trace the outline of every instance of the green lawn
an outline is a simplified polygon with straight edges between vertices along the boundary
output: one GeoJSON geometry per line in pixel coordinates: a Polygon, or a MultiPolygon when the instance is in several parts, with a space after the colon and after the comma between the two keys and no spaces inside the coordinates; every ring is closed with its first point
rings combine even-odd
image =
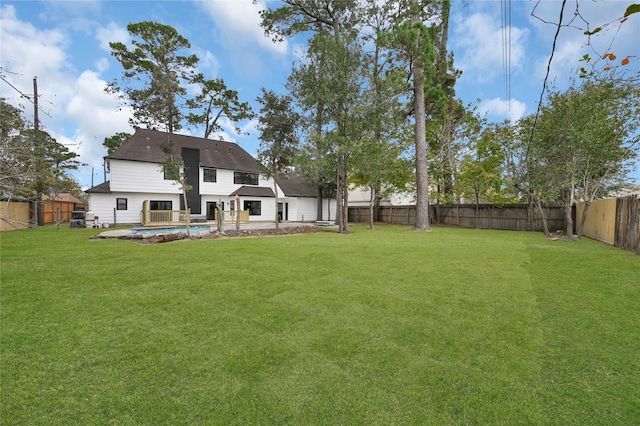
{"type": "Polygon", "coordinates": [[[356,226],[350,236],[329,232],[278,237],[188,241],[151,245],[119,240],[89,240],[98,231],[46,228],[1,234],[0,424],[60,425],[331,424],[623,425],[640,424],[640,257],[587,239],[577,243],[545,240],[540,233],[435,228],[431,233],[407,232],[406,227],[388,226],[373,232],[356,226]]]}

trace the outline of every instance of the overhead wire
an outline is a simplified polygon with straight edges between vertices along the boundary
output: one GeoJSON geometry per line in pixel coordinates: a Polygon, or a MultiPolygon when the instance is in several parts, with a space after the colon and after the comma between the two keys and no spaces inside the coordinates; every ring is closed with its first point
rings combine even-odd
{"type": "MultiPolygon", "coordinates": [[[[528,163],[530,150],[533,140],[543,101],[545,92],[546,92],[548,79],[550,74],[550,70],[555,51],[560,30],[563,25],[562,25],[566,3],[567,0],[563,0],[561,6],[559,18],[553,40],[551,53],[547,65],[545,77],[543,81],[543,85],[537,107],[528,142],[526,146],[525,157],[525,163],[528,163]]],[[[541,0],[538,1],[534,9],[537,7],[541,0]]]]}

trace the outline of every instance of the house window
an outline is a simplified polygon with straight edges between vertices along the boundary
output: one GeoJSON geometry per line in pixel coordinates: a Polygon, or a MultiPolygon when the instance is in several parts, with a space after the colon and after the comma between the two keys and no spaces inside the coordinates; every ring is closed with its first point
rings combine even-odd
{"type": "Polygon", "coordinates": [[[203,171],[203,181],[206,182],[216,182],[217,175],[216,170],[217,169],[204,168],[203,171]]]}
{"type": "Polygon", "coordinates": [[[151,200],[149,203],[149,209],[152,210],[172,210],[172,201],[157,201],[151,200]]]}
{"type": "Polygon", "coordinates": [[[234,172],[234,184],[249,185],[258,185],[258,173],[238,172],[234,172]]]}
{"type": "Polygon", "coordinates": [[[173,174],[165,169],[163,169],[164,179],[165,180],[178,180],[178,177],[173,174]]]}
{"type": "Polygon", "coordinates": [[[116,198],[116,209],[119,210],[127,210],[127,198],[116,198]]]}
{"type": "Polygon", "coordinates": [[[244,201],[244,210],[248,210],[250,216],[257,216],[261,215],[261,201],[244,201]]]}

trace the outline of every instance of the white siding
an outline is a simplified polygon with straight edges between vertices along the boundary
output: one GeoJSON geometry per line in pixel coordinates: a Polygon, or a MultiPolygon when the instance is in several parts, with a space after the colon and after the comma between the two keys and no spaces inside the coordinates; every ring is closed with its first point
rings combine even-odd
{"type": "MultiPolygon", "coordinates": [[[[307,222],[312,222],[318,220],[317,209],[317,199],[312,197],[286,197],[279,200],[281,201],[279,202],[288,203],[288,221],[307,222]]],[[[322,220],[335,220],[336,207],[335,200],[328,200],[324,199],[323,201],[322,220]]]]}
{"type": "Polygon", "coordinates": [[[172,201],[173,205],[173,209],[178,210],[180,205],[180,196],[176,194],[166,194],[148,193],[144,194],[130,193],[114,193],[104,194],[98,193],[96,194],[89,194],[89,210],[99,217],[100,222],[107,222],[111,224],[137,224],[141,222],[142,207],[145,200],[166,201],[172,201]],[[127,210],[116,210],[116,198],[123,198],[127,199],[127,210]]]}
{"type": "Polygon", "coordinates": [[[179,187],[174,180],[165,180],[161,164],[130,161],[114,160],[110,160],[110,189],[114,192],[160,193],[172,193],[177,194],[181,192],[179,187]]]}
{"type": "MultiPolygon", "coordinates": [[[[112,192],[108,194],[89,194],[90,209],[99,216],[101,221],[112,223],[140,223],[143,200],[172,201],[174,210],[179,210],[181,193],[179,186],[174,181],[165,180],[161,164],[119,160],[110,160],[110,188],[112,192]],[[127,198],[128,210],[116,210],[116,198],[127,198]]],[[[199,174],[202,216],[206,215],[207,202],[224,202],[224,210],[230,210],[230,201],[235,199],[229,195],[244,185],[234,184],[234,170],[216,169],[216,182],[203,182],[204,173],[201,167],[199,174]]],[[[289,205],[288,221],[317,221],[317,200],[312,197],[284,197],[282,191],[278,186],[279,201],[289,205]]],[[[244,208],[244,201],[261,201],[261,215],[250,216],[249,221],[273,221],[275,217],[275,200],[271,197],[254,197],[242,196],[236,210],[244,208]]],[[[335,201],[323,200],[323,220],[335,220],[335,201]]],[[[273,180],[259,174],[258,187],[267,187],[273,190],[273,180]]]]}

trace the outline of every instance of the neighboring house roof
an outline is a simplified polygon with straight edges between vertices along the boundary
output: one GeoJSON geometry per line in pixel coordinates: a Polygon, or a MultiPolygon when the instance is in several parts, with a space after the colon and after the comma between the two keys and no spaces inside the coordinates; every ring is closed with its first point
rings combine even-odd
{"type": "Polygon", "coordinates": [[[230,196],[243,196],[264,197],[275,197],[275,195],[271,188],[267,187],[245,186],[241,186],[240,188],[230,194],[230,196]]]}
{"type": "Polygon", "coordinates": [[[293,197],[317,197],[317,191],[314,187],[304,180],[304,178],[298,175],[290,174],[286,176],[279,178],[277,182],[280,187],[286,196],[293,197]]]}
{"type": "Polygon", "coordinates": [[[111,192],[110,187],[110,181],[107,181],[103,183],[93,187],[85,191],[87,193],[109,193],[111,192]]]}
{"type": "Polygon", "coordinates": [[[56,196],[55,199],[52,197],[48,195],[43,195],[43,200],[49,201],[64,202],[79,204],[87,204],[81,200],[80,200],[73,195],[69,193],[61,193],[56,196]]]}
{"type": "MultiPolygon", "coordinates": [[[[200,163],[202,167],[207,167],[249,172],[260,172],[258,161],[238,145],[230,142],[207,139],[177,134],[173,134],[171,138],[176,153],[179,158],[183,148],[200,149],[200,163]]],[[[164,163],[165,155],[162,151],[162,144],[168,140],[169,134],[155,130],[143,129],[136,129],[136,133],[126,141],[114,152],[105,158],[109,159],[138,161],[156,163],[164,163]]]]}

